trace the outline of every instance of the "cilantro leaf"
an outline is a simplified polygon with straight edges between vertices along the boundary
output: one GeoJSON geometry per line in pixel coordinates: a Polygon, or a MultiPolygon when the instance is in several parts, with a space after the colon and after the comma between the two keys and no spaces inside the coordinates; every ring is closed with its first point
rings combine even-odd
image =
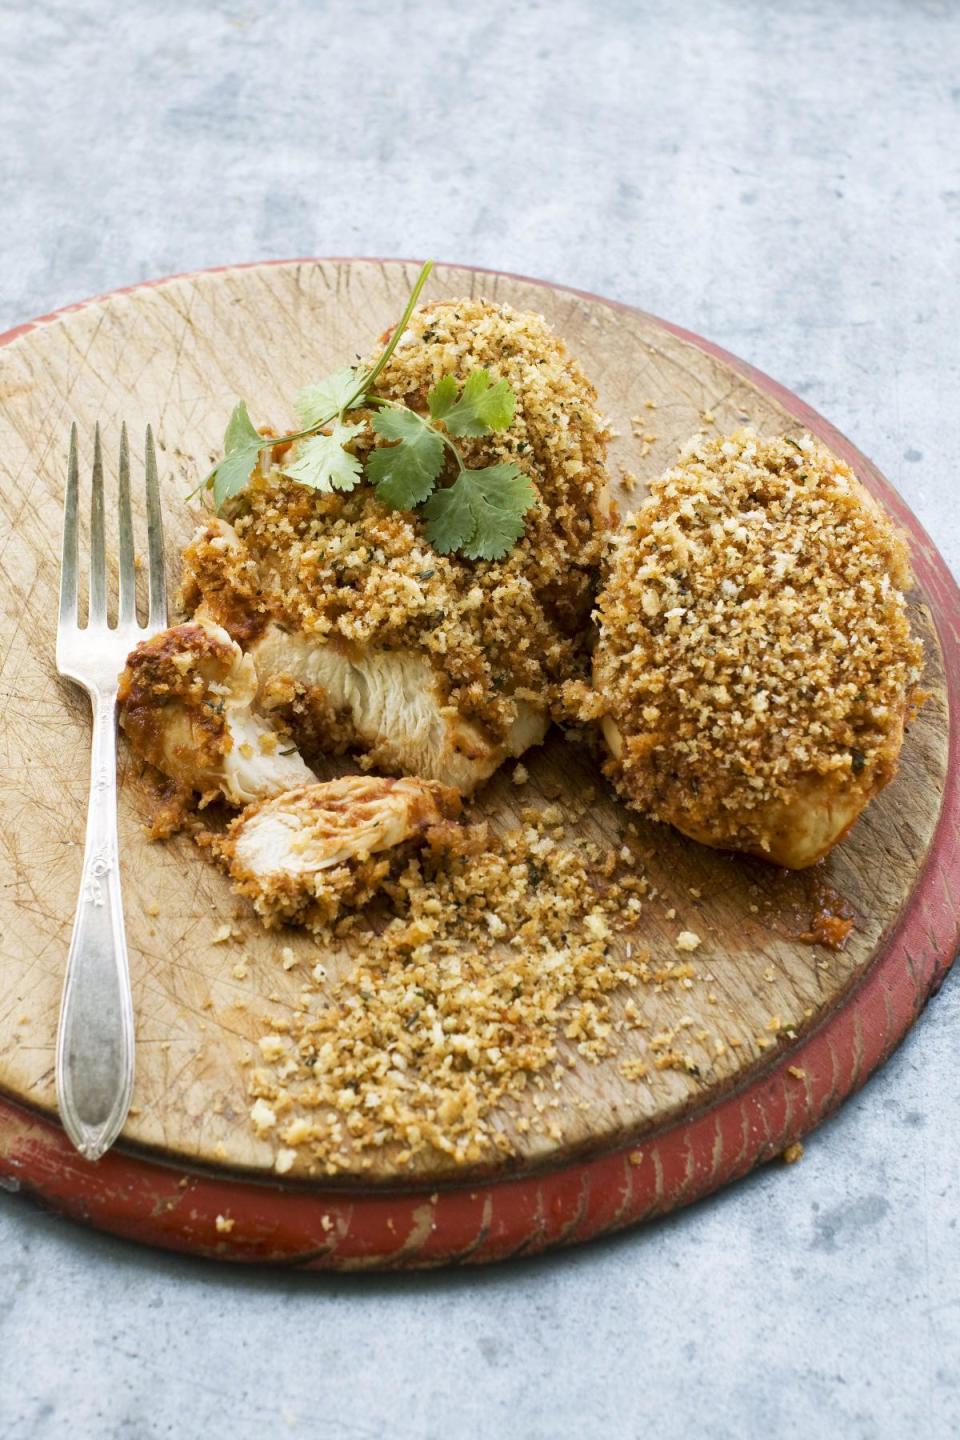
{"type": "Polygon", "coordinates": [[[222,509],[223,505],[245,487],[259,458],[260,451],[268,442],[255,428],[250,419],[245,402],[239,401],[231,414],[224,436],[224,458],[214,467],[206,483],[212,481],[215,505],[218,511],[222,509]]]}
{"type": "Polygon", "coordinates": [[[221,511],[226,502],[245,488],[259,459],[260,447],[258,445],[232,451],[219,462],[212,472],[214,502],[217,512],[221,511]]]}
{"type": "Polygon", "coordinates": [[[333,490],[350,491],[355,487],[361,476],[362,467],[359,459],[343,447],[365,428],[364,423],[350,424],[336,421],[329,434],[321,433],[306,440],[299,446],[296,458],[292,463],[283,467],[283,473],[299,483],[326,493],[333,490]]]}
{"type": "Polygon", "coordinates": [[[434,492],[424,507],[428,538],[439,553],[446,555],[457,549],[469,559],[499,559],[506,555],[524,531],[524,516],[536,499],[532,483],[512,461],[489,467],[463,470],[453,486],[434,492]]]}
{"type": "Polygon", "coordinates": [[[458,397],[458,389],[456,380],[453,374],[445,374],[428,394],[427,400],[431,415],[434,420],[444,419],[456,402],[458,397]]]}
{"type": "Polygon", "coordinates": [[[356,408],[363,404],[364,395],[356,393],[361,383],[361,373],[354,367],[345,367],[334,372],[312,385],[306,386],[298,392],[294,404],[303,429],[308,429],[327,424],[346,410],[356,408]]]}
{"type": "Polygon", "coordinates": [[[244,401],[240,401],[233,410],[227,425],[224,437],[224,449],[227,454],[253,444],[263,445],[264,439],[252,424],[244,401]]]}
{"type": "Polygon", "coordinates": [[[516,402],[515,394],[504,379],[493,383],[487,369],[475,369],[468,376],[459,399],[451,405],[452,387],[446,382],[453,377],[444,377],[427,398],[434,419],[442,419],[450,435],[477,437],[505,429],[513,419],[516,402]]]}
{"type": "Polygon", "coordinates": [[[463,484],[465,471],[452,486],[434,492],[422,509],[427,523],[427,535],[432,545],[440,554],[447,555],[462,548],[474,539],[477,529],[477,518],[471,503],[470,483],[463,484]]]}
{"type": "MultiPolygon", "coordinates": [[[[268,438],[261,437],[252,425],[244,402],[239,402],[232,412],[226,431],[223,457],[207,474],[193,494],[212,488],[217,510],[246,486],[262,451],[272,446],[303,440],[335,421],[341,422],[345,412],[361,406],[378,375],[384,370],[403,334],[434,264],[428,260],[420,269],[401,318],[372,368],[365,370],[346,366],[300,392],[295,403],[303,423],[297,433],[268,438]]],[[[325,488],[352,489],[359,479],[360,465],[343,447],[361,427],[346,426],[311,449],[303,446],[287,472],[304,484],[325,488]]]]}
{"type": "Polygon", "coordinates": [[[368,456],[367,477],[376,485],[377,497],[392,509],[411,509],[430,496],[442,467],[444,443],[442,437],[417,413],[405,407],[384,407],[377,412],[372,421],[374,431],[385,438],[399,443],[376,449],[368,456]]]}

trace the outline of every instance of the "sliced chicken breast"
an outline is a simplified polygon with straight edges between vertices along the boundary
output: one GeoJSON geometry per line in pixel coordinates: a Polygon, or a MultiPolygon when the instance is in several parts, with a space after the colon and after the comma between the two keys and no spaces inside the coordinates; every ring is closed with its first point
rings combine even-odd
{"type": "MultiPolygon", "coordinates": [[[[463,714],[450,695],[445,654],[403,646],[387,648],[347,639],[339,632],[317,633],[271,619],[261,595],[275,594],[279,583],[269,554],[260,559],[252,580],[253,564],[233,525],[216,518],[203,527],[186,553],[189,568],[200,570],[195,557],[202,556],[202,586],[191,584],[184,597],[199,624],[228,629],[255,664],[258,680],[257,706],[266,713],[281,712],[307,750],[327,755],[349,749],[366,753],[370,764],[385,771],[436,780],[469,796],[504,763],[543,741],[550,723],[549,699],[527,688],[522,694],[497,696],[496,725],[484,725],[463,714]]],[[[434,565],[449,563],[435,556],[434,565]]]]}
{"type": "Polygon", "coordinates": [[[253,709],[258,687],[255,666],[223,628],[195,622],[170,628],[135,647],[119,682],[120,723],[135,753],[185,789],[198,793],[203,805],[220,796],[239,807],[316,779],[290,742],[281,738],[264,718],[253,709]]]}
{"type": "Polygon", "coordinates": [[[506,760],[543,741],[549,721],[546,710],[521,699],[516,705],[516,717],[499,744],[444,701],[436,671],[425,656],[409,650],[384,651],[338,642],[325,644],[301,632],[290,632],[272,624],[250,645],[249,656],[255,661],[261,704],[265,710],[288,701],[292,687],[304,693],[321,744],[334,747],[346,729],[350,744],[367,752],[371,763],[381,769],[435,780],[468,796],[506,760]]]}
{"type": "Polygon", "coordinates": [[[249,806],[232,824],[217,850],[235,882],[237,891],[249,898],[267,925],[284,921],[315,925],[330,922],[345,905],[355,906],[367,900],[389,875],[393,861],[412,843],[421,843],[455,818],[461,805],[456,790],[417,778],[394,779],[354,774],[328,782],[298,787],[270,800],[249,806]]]}

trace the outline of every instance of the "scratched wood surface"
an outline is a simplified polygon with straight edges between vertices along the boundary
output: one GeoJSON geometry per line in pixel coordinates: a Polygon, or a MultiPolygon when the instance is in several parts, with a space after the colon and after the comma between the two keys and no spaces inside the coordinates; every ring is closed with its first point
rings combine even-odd
{"type": "MultiPolygon", "coordinates": [[[[54,674],[53,649],[61,499],[69,423],[78,420],[87,461],[95,420],[114,453],[123,419],[131,428],[135,466],[142,462],[142,428],[150,421],[158,435],[170,557],[174,562],[195,518],[186,498],[217,451],[226,416],[239,395],[259,421],[286,424],[290,397],[301,384],[353,358],[399,314],[417,268],[396,263],[332,261],[277,264],[202,274],[104,298],[24,329],[0,349],[0,484],[3,629],[0,638],[0,833],[5,871],[0,898],[0,1091],[45,1113],[54,1111],[53,1060],[59,992],[76,891],[86,802],[89,728],[86,700],[54,674]]],[[[866,969],[912,891],[940,813],[947,752],[947,718],[941,655],[921,592],[913,600],[914,623],[926,641],[929,702],[906,740],[900,774],[818,873],[852,906],[857,922],[844,952],[797,941],[813,910],[811,880],[705,850],[663,828],[639,825],[648,875],[660,893],[641,916],[639,935],[663,961],[676,961],[675,936],[686,927],[702,936],[691,986],[647,986],[630,993],[648,1024],[629,1033],[617,1057],[591,1065],[574,1054],[551,1115],[553,1134],[517,1131],[518,1104],[497,1117],[518,1152],[510,1168],[548,1165],[620,1143],[706,1106],[780,1057],[831,1013],[866,969]],[[652,1061],[651,1036],[676,1029],[700,1073],[651,1067],[647,1079],[627,1081],[619,1068],[625,1056],[652,1061]]],[[[133,763],[122,755],[120,836],[137,1027],[137,1081],[125,1141],[179,1161],[264,1174],[274,1163],[274,1145],[255,1137],[248,1123],[247,1077],[264,1015],[296,1007],[317,951],[305,936],[264,934],[187,837],[152,846],[142,837],[148,802],[133,763]],[[211,943],[225,921],[243,938],[225,945],[211,943]],[[250,957],[248,979],[232,976],[241,951],[250,957]],[[298,964],[282,968],[280,945],[292,945],[298,964]]],[[[618,434],[610,452],[614,487],[623,512],[643,498],[643,480],[660,471],[710,411],[721,429],[748,420],[770,432],[800,428],[778,402],[717,359],[639,314],[523,279],[438,267],[426,298],[476,293],[542,312],[585,365],[618,434]],[[622,467],[640,478],[632,494],[618,483],[622,467]],[[635,439],[630,418],[639,414],[650,440],[635,439]]],[[[554,735],[527,759],[531,783],[520,793],[506,775],[491,782],[476,807],[506,825],[544,790],[596,787],[597,798],[581,832],[610,841],[631,817],[613,799],[587,756],[554,735]]],[[[340,1178],[370,1183],[444,1179],[443,1164],[426,1159],[400,1176],[387,1152],[368,1170],[340,1178]]]]}

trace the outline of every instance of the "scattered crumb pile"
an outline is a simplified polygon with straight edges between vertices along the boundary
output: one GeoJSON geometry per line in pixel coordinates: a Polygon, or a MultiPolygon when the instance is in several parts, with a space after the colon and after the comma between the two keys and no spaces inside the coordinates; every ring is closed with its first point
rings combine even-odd
{"type": "Polygon", "coordinates": [[[598,601],[599,640],[594,659],[594,693],[580,700],[582,718],[610,716],[615,734],[608,770],[642,812],[715,840],[766,849],[762,811],[788,798],[811,777],[830,777],[838,785],[884,783],[895,771],[904,718],[914,701],[922,663],[921,645],[910,633],[904,592],[912,583],[904,540],[844,464],[813,439],[765,438],[743,428],[727,438],[699,436],[686,447],[677,466],[652,483],[650,497],[615,538],[609,580],[598,601]]]}
{"type": "MultiPolygon", "coordinates": [[[[560,1139],[555,1082],[575,1050],[589,1061],[617,1053],[623,1031],[645,1025],[632,1000],[613,1011],[613,991],[643,985],[690,988],[695,974],[688,953],[697,937],[684,935],[675,959],[654,969],[646,948],[629,942],[612,949],[614,934],[635,924],[649,887],[633,854],[581,842],[575,850],[565,845],[560,810],[524,811],[525,828],[495,840],[482,825],[466,831],[462,852],[413,858],[389,888],[394,913],[379,933],[363,928],[363,916],[342,920],[324,943],[340,951],[352,930],[363,954],[318,1012],[308,1004],[292,1020],[278,1019],[259,1043],[264,1063],[251,1076],[252,1122],[261,1134],[280,1140],[277,1169],[290,1170],[300,1149],[307,1169],[334,1174],[358,1163],[370,1169],[372,1151],[391,1146],[391,1159],[402,1166],[429,1148],[465,1165],[514,1148],[511,1139],[490,1114],[500,1101],[532,1089],[535,1120],[517,1116],[516,1128],[560,1139]]],[[[651,1068],[697,1071],[667,1033],[651,1038],[651,1068]]],[[[648,1066],[633,1060],[621,1067],[625,1079],[641,1080],[648,1066]]]]}

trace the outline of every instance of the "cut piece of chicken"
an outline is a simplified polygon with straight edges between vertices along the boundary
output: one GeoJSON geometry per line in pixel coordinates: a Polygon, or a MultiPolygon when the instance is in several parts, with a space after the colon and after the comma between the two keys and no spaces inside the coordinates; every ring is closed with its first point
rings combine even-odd
{"type": "MultiPolygon", "coordinates": [[[[289,480],[276,468],[254,476],[225,519],[205,524],[185,551],[183,602],[187,610],[222,625],[258,659],[263,695],[280,695],[284,675],[308,692],[305,699],[319,745],[364,750],[381,767],[441,779],[468,794],[503,761],[542,739],[560,686],[585,664],[589,610],[610,513],[605,468],[607,433],[593,386],[541,317],[467,298],[418,310],[376,385],[381,395],[423,411],[428,390],[446,373],[462,381],[480,366],[511,384],[517,398],[515,418],[502,433],[457,439],[470,467],[513,462],[531,478],[539,497],[527,516],[525,534],[501,561],[472,561],[434,551],[419,512],[389,510],[365,481],[349,493],[322,494],[289,480]]],[[[373,442],[372,432],[355,442],[359,453],[373,442]]]]}
{"type": "Polygon", "coordinates": [[[327,750],[336,748],[347,737],[351,745],[365,749],[370,763],[381,769],[438,781],[468,796],[507,759],[542,741],[549,721],[545,709],[522,699],[516,702],[516,715],[499,743],[447,704],[437,674],[424,655],[409,650],[381,651],[337,641],[326,645],[302,632],[288,632],[271,623],[251,645],[250,654],[256,664],[262,708],[284,707],[293,688],[303,693],[311,717],[314,743],[327,750]]]}
{"type": "Polygon", "coordinates": [[[905,541],[848,467],[813,439],[760,438],[749,429],[728,437],[694,440],[616,537],[608,579],[598,601],[599,634],[593,662],[593,691],[580,713],[600,720],[610,756],[606,769],[629,804],[711,846],[747,851],[793,869],[812,865],[845,835],[865,806],[896,774],[905,724],[921,701],[922,646],[911,634],[904,592],[912,585],[905,541]]]}
{"type": "Polygon", "coordinates": [[[282,741],[266,720],[252,710],[258,688],[254,664],[220,626],[192,623],[169,628],[137,646],[129,657],[119,685],[120,722],[135,753],[187,790],[199,793],[203,805],[220,796],[238,807],[316,779],[289,741],[282,741]]]}
{"type": "Polygon", "coordinates": [[[344,906],[359,906],[372,896],[390,873],[394,860],[407,854],[410,846],[440,835],[459,812],[460,804],[456,790],[417,778],[394,779],[361,775],[352,775],[291,790],[271,800],[249,806],[234,822],[216,848],[235,882],[235,890],[251,899],[258,913],[268,926],[286,921],[316,926],[330,922],[344,906]]]}

